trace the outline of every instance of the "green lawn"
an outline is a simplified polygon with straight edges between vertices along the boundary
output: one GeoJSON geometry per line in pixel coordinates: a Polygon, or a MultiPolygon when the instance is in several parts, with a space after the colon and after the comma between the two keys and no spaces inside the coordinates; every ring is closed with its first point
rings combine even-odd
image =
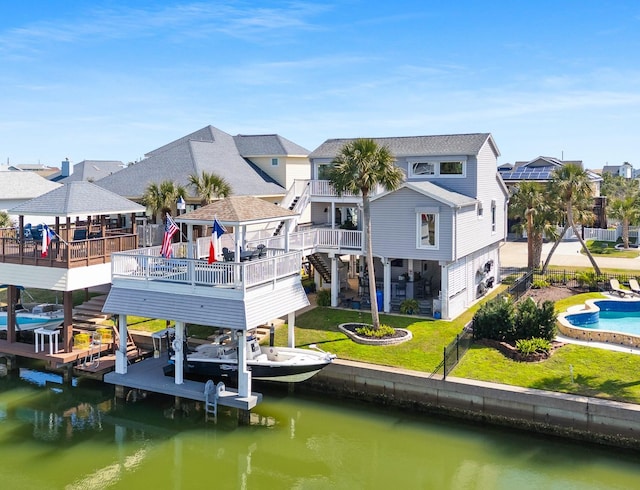
{"type": "MultiPolygon", "coordinates": [[[[575,345],[566,345],[557,350],[548,360],[536,363],[521,363],[510,360],[493,348],[474,345],[450,374],[452,376],[554,391],[605,398],[640,404],[640,356],[575,345]]],[[[314,343],[323,349],[337,354],[338,358],[353,360],[432,373],[441,360],[443,347],[451,342],[480,306],[476,305],[454,321],[431,320],[395,315],[381,315],[381,322],[411,330],[413,334],[413,340],[394,346],[367,346],[354,343],[337,329],[338,323],[355,322],[370,322],[370,313],[319,307],[297,316],[295,334],[297,347],[314,343]]],[[[556,302],[556,310],[563,311],[569,306],[583,303],[586,299],[603,297],[602,293],[585,293],[556,302]]],[[[284,326],[276,331],[276,345],[286,345],[287,330],[284,326]]]]}

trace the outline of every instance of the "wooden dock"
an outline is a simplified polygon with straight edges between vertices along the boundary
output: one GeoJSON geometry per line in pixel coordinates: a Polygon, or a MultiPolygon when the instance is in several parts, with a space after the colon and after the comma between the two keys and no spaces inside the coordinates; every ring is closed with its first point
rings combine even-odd
{"type": "MultiPolygon", "coordinates": [[[[111,372],[104,375],[103,382],[156,393],[165,394],[198,401],[205,401],[204,387],[205,383],[185,379],[182,385],[175,384],[173,377],[165,376],[163,368],[167,363],[167,359],[164,355],[159,358],[148,358],[127,366],[127,374],[119,374],[115,372],[111,372]]],[[[220,394],[217,405],[241,409],[248,411],[255,407],[262,399],[262,393],[253,393],[248,397],[241,397],[237,392],[227,388],[220,394]]]]}

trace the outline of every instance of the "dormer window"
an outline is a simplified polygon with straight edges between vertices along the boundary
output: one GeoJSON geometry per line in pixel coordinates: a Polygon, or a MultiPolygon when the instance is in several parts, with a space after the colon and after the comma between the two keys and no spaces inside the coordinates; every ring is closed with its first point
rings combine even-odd
{"type": "Polygon", "coordinates": [[[435,162],[417,162],[413,164],[412,170],[414,175],[435,175],[435,162]]]}

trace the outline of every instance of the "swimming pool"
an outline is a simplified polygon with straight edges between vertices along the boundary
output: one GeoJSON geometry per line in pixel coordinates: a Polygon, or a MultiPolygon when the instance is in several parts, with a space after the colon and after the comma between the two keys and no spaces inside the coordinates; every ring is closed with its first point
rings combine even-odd
{"type": "Polygon", "coordinates": [[[558,315],[558,326],[561,333],[570,337],[585,340],[614,343],[636,347],[640,347],[640,300],[625,300],[603,299],[601,300],[587,300],[584,305],[570,308],[567,312],[558,315]]]}

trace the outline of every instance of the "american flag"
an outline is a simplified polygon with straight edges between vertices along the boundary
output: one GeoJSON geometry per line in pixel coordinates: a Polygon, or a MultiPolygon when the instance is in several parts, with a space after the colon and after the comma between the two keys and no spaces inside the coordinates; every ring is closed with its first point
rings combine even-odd
{"type": "Polygon", "coordinates": [[[172,239],[175,233],[179,231],[178,227],[169,214],[166,214],[165,229],[161,250],[161,255],[166,258],[170,258],[172,254],[172,239]]]}

